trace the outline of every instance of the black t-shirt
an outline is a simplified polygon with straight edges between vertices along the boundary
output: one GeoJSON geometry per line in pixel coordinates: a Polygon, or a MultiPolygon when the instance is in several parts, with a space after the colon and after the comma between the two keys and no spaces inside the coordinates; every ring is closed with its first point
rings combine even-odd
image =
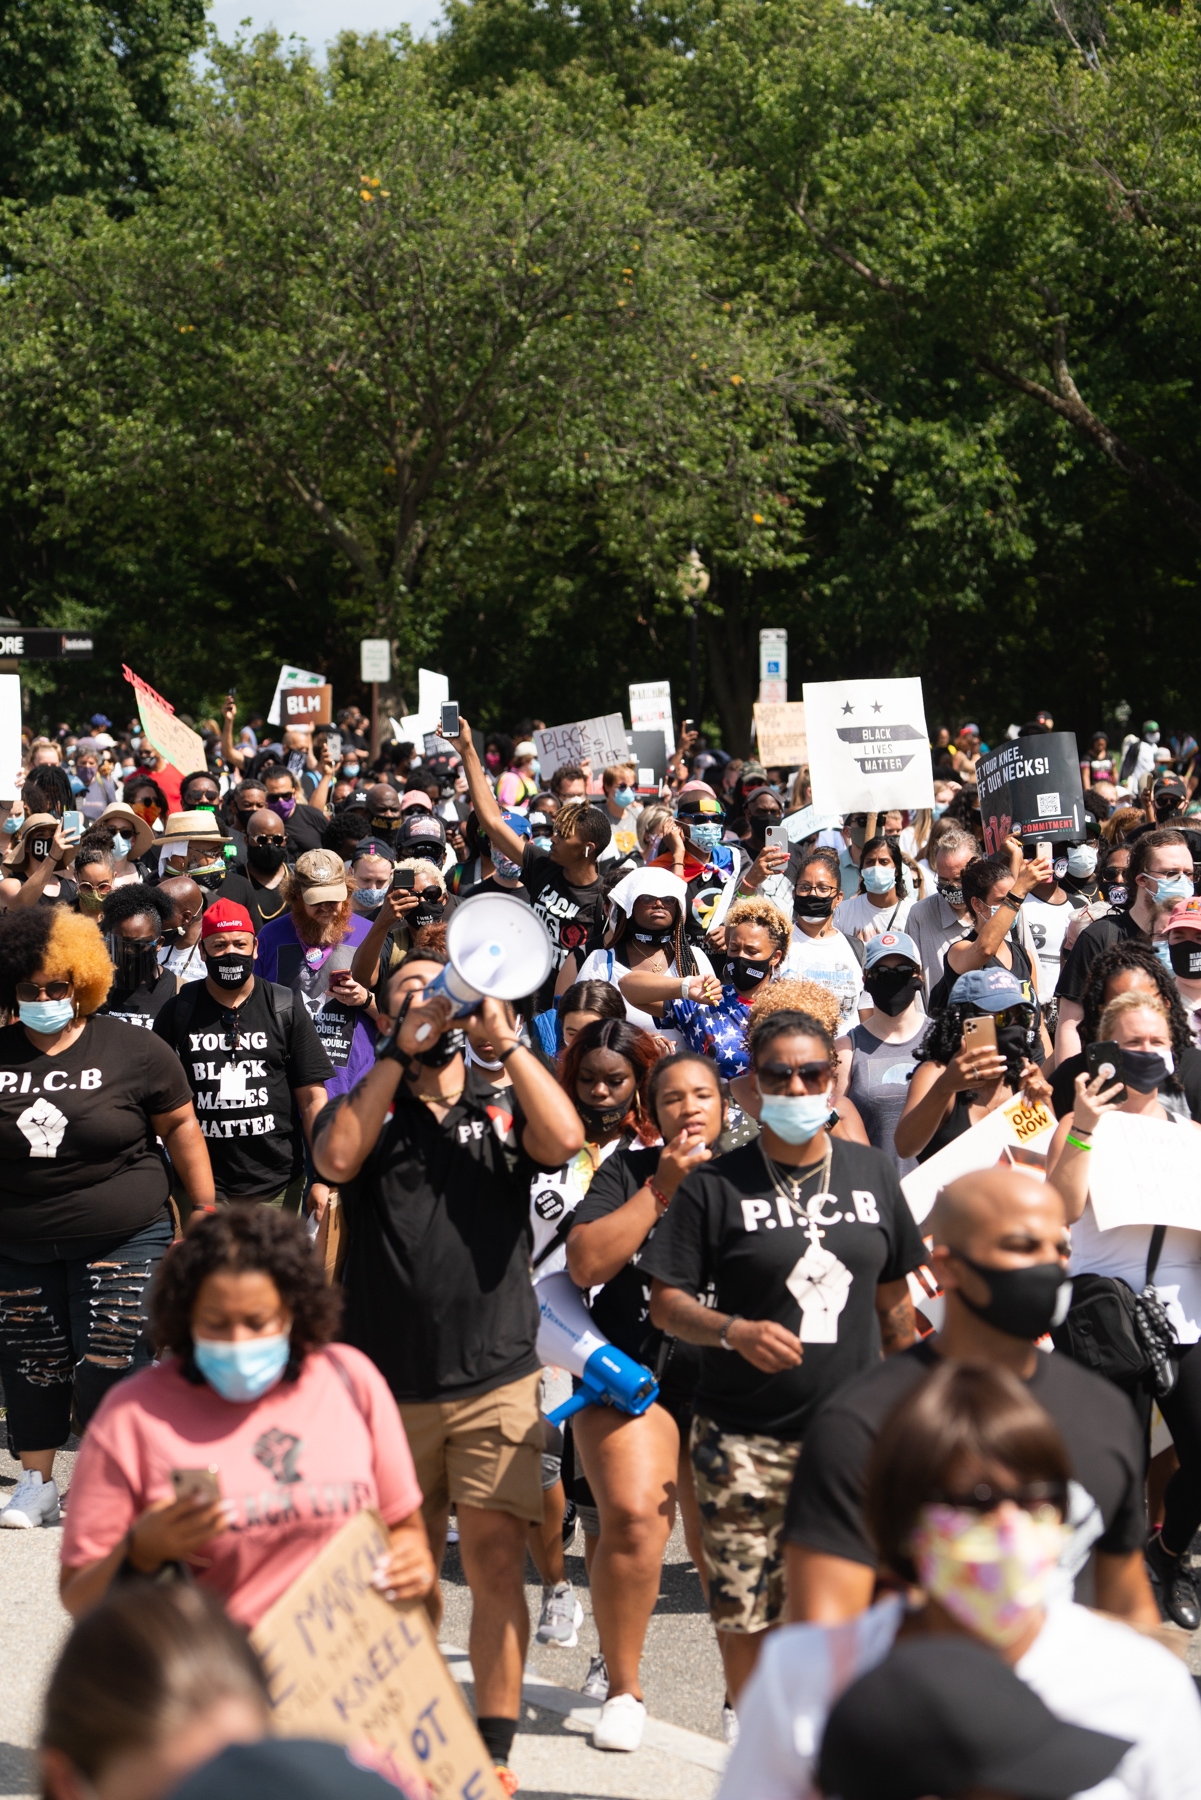
{"type": "Polygon", "coordinates": [[[567,881],[564,869],[553,861],[551,852],[526,844],[522,864],[523,879],[534,910],[547,926],[554,950],[552,970],[538,995],[542,1007],[552,1004],[555,976],[572,950],[577,951],[581,962],[599,940],[602,888],[599,880],[588,886],[576,886],[567,881]]]}
{"type": "MultiPolygon", "coordinates": [[[[1081,1052],[1057,1066],[1051,1079],[1053,1108],[1058,1119],[1073,1111],[1075,1103],[1075,1082],[1078,1075],[1086,1070],[1085,1054],[1081,1052]]],[[[1201,1050],[1194,1046],[1187,1046],[1177,1060],[1176,1071],[1190,1115],[1195,1120],[1201,1120],[1201,1050]]],[[[1166,1090],[1161,1082],[1161,1094],[1166,1090]]]]}
{"type": "Polygon", "coordinates": [[[1078,1003],[1082,1002],[1089,974],[1093,965],[1102,952],[1113,945],[1129,939],[1137,939],[1149,943],[1149,935],[1134,921],[1130,911],[1110,912],[1087,925],[1080,933],[1068,956],[1056,987],[1056,997],[1078,1003]]]}
{"type": "MultiPolygon", "coordinates": [[[[1074,1477],[1070,1511],[1073,1539],[1064,1562],[1074,1576],[1083,1567],[1091,1548],[1121,1556],[1143,1547],[1146,1537],[1142,1439],[1134,1408],[1116,1386],[1059,1353],[1040,1354],[1028,1390],[1056,1423],[1068,1451],[1074,1477]]],[[[870,1566],[877,1562],[863,1522],[862,1509],[870,1453],[881,1426],[900,1403],[940,1361],[928,1340],[888,1359],[847,1384],[823,1406],[810,1427],[787,1501],[784,1538],[813,1551],[870,1566]]],[[[1078,1584],[1077,1599],[1089,1598],[1078,1584]]]]}
{"type": "MultiPolygon", "coordinates": [[[[349,1246],[343,1275],[346,1303],[342,1336],[375,1361],[399,1402],[446,1402],[478,1395],[537,1371],[538,1310],[531,1281],[530,1183],[541,1169],[520,1147],[526,1125],[510,1089],[496,1091],[473,1069],[466,1069],[463,1095],[441,1122],[424,1103],[400,1092],[373,1151],[357,1177],[340,1189],[349,1227],[349,1246]]],[[[316,1140],[343,1102],[339,1099],[317,1116],[316,1140]]]]}
{"type": "MultiPolygon", "coordinates": [[[[771,1179],[759,1138],[687,1176],[642,1257],[642,1272],[696,1295],[713,1282],[717,1309],[751,1319],[773,1319],[800,1336],[804,1357],[798,1368],[766,1375],[735,1352],[704,1348],[695,1408],[726,1431],[802,1438],[817,1406],[838,1386],[880,1357],[881,1341],[875,1302],[877,1285],[899,1279],[926,1261],[924,1246],[890,1159],[875,1149],[832,1139],[829,1188],[822,1192],[820,1163],[809,1171],[797,1205],[809,1217],[803,1224],[771,1179]]],[[[779,1168],[785,1183],[801,1171],[779,1168]]]]}
{"type": "Polygon", "coordinates": [[[224,1199],[269,1197],[287,1185],[301,1160],[301,1130],[293,1112],[292,1089],[327,1082],[334,1072],[307,1011],[293,999],[287,991],[257,978],[248,1000],[237,1011],[237,1050],[232,1042],[230,1009],[214,1000],[205,982],[192,982],[160,1012],[153,1029],[179,1054],[191,1086],[201,1130],[207,1140],[217,1194],[224,1199]]]}
{"type": "MultiPolygon", "coordinates": [[[[666,1336],[652,1325],[649,1317],[650,1279],[641,1266],[644,1254],[660,1227],[661,1221],[648,1234],[641,1248],[617,1275],[587,1299],[588,1307],[600,1330],[617,1347],[657,1372],[666,1336]]],[[[662,1150],[658,1147],[623,1150],[612,1154],[598,1169],[588,1189],[571,1215],[572,1227],[605,1217],[629,1201],[656,1171],[662,1150]]],[[[665,1396],[688,1398],[694,1390],[700,1367],[700,1348],[671,1338],[671,1356],[660,1382],[665,1396]]]]}
{"type": "Polygon", "coordinates": [[[24,1247],[108,1236],[118,1242],[152,1222],[165,1205],[169,1185],[149,1117],[187,1105],[192,1097],[178,1057],[151,1033],[105,1016],[93,1016],[75,1045],[52,1057],[36,1049],[19,1023],[0,1030],[0,1242],[24,1247]]]}
{"type": "Polygon", "coordinates": [[[112,989],[106,1002],[98,1009],[98,1013],[147,1030],[153,1029],[155,1018],[177,991],[177,977],[163,969],[152,987],[144,983],[129,992],[112,989]]]}
{"type": "Polygon", "coordinates": [[[286,911],[287,902],[284,897],[286,880],[273,889],[258,882],[250,871],[234,870],[228,873],[216,891],[215,898],[226,899],[246,907],[250,914],[256,935],[261,931],[263,926],[286,911]]]}
{"type": "Polygon", "coordinates": [[[290,816],[284,820],[287,845],[290,857],[294,858],[305,851],[322,847],[323,835],[329,821],[322,811],[298,800],[290,816]]]}

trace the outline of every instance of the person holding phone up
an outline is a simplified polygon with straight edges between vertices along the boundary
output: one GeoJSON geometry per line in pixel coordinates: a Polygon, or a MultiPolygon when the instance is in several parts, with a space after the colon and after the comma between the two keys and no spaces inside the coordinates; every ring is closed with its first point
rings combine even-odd
{"type": "Polygon", "coordinates": [[[1031,1055],[1035,1032],[1035,1011],[1027,987],[1007,968],[973,969],[955,979],[948,1003],[932,1014],[931,1025],[919,1049],[906,1103],[894,1132],[895,1156],[923,1162],[999,1107],[1008,1104],[1019,1089],[1027,1105],[1050,1104],[1051,1089],[1031,1055]]]}
{"type": "Polygon", "coordinates": [[[64,820],[44,811],[25,815],[3,860],[5,878],[0,881],[0,910],[15,911],[34,906],[77,905],[78,885],[64,872],[74,864],[80,833],[77,828],[73,833],[64,820]]]}

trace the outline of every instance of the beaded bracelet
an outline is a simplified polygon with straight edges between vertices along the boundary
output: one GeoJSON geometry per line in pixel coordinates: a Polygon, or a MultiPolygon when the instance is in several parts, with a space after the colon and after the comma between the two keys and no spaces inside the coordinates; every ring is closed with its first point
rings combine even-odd
{"type": "Polygon", "coordinates": [[[669,1197],[652,1181],[648,1179],[646,1186],[651,1193],[657,1205],[664,1211],[669,1207],[669,1197]]]}

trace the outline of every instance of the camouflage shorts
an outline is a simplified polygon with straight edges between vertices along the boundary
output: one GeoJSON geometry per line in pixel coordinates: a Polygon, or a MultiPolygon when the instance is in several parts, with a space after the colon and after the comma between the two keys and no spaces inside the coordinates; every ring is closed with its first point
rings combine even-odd
{"type": "Polygon", "coordinates": [[[710,1613],[717,1629],[754,1634],[781,1621],[785,1608],[785,1581],[781,1535],[787,1497],[801,1444],[767,1435],[746,1435],[723,1431],[709,1419],[698,1416],[692,1421],[691,1448],[703,1543],[710,1574],[710,1613]]]}

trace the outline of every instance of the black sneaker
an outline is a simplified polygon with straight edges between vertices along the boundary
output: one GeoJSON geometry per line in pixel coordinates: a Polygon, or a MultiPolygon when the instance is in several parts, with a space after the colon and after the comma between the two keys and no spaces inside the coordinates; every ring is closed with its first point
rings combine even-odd
{"type": "Polygon", "coordinates": [[[1191,1574],[1184,1558],[1169,1555],[1162,1545],[1159,1533],[1155,1532],[1149,1538],[1145,1553],[1146,1562],[1156,1593],[1162,1615],[1189,1633],[1195,1632],[1201,1624],[1201,1608],[1191,1574]]]}

